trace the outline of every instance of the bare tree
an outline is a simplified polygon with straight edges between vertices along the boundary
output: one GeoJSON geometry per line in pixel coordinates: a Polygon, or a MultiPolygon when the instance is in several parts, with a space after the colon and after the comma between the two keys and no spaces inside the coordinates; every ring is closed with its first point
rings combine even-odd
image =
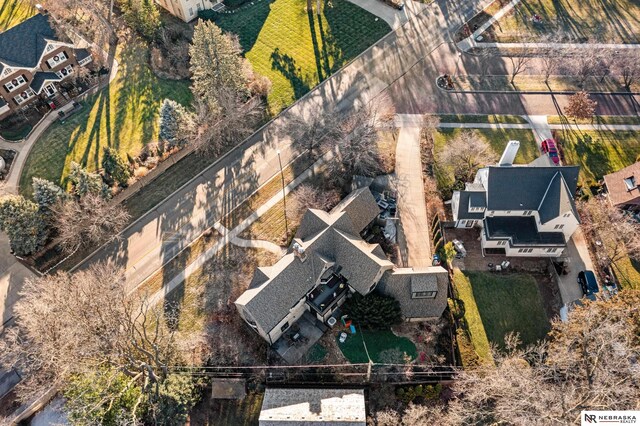
{"type": "Polygon", "coordinates": [[[309,209],[317,209],[327,211],[336,205],[340,199],[340,195],[339,191],[320,187],[310,184],[304,184],[294,190],[287,200],[287,214],[294,227],[303,215],[309,209]]]}
{"type": "MultiPolygon", "coordinates": [[[[65,387],[69,380],[79,375],[90,374],[105,375],[105,383],[110,383],[116,374],[125,378],[129,386],[138,386],[142,391],[140,398],[157,395],[159,385],[167,376],[169,363],[175,356],[172,331],[165,326],[165,319],[172,314],[161,309],[153,309],[146,300],[127,296],[123,271],[107,263],[99,263],[75,274],[61,273],[25,281],[20,300],[15,305],[15,326],[8,329],[1,343],[0,355],[3,366],[15,368],[22,372],[24,379],[19,386],[19,394],[26,398],[56,383],[65,387]]],[[[121,397],[116,394],[110,394],[108,388],[95,391],[102,397],[98,404],[85,407],[86,414],[121,397]]],[[[139,417],[136,411],[140,400],[129,415],[134,420],[139,417]]]]}
{"type": "Polygon", "coordinates": [[[576,93],[569,98],[569,102],[565,110],[565,114],[575,119],[590,119],[594,116],[597,104],[597,102],[592,100],[587,92],[582,91],[577,93],[576,93]]]}
{"type": "Polygon", "coordinates": [[[131,215],[120,205],[111,203],[98,194],[88,193],[78,200],[72,199],[67,199],[60,202],[52,208],[55,220],[55,226],[58,231],[58,236],[60,243],[65,250],[70,252],[83,245],[96,244],[115,234],[125,226],[131,215]]]}
{"type": "Polygon", "coordinates": [[[616,59],[616,55],[614,50],[610,49],[602,49],[597,51],[595,55],[595,67],[594,74],[600,77],[601,84],[607,76],[611,74],[614,63],[616,59]]]}
{"type": "Polygon", "coordinates": [[[524,72],[527,68],[529,63],[531,62],[532,58],[527,52],[522,52],[517,56],[508,56],[509,60],[511,64],[510,75],[511,75],[510,82],[514,86],[514,80],[516,76],[524,72]]]}
{"type": "Polygon", "coordinates": [[[589,77],[593,76],[596,70],[596,55],[594,51],[583,49],[579,54],[575,54],[569,61],[571,70],[578,79],[578,87],[583,87],[584,84],[589,77]]]}
{"type": "MultiPolygon", "coordinates": [[[[409,408],[402,418],[402,425],[427,424],[458,425],[485,424],[575,424],[582,410],[631,410],[637,408],[637,397],[640,393],[640,383],[637,372],[637,360],[640,355],[640,343],[637,338],[637,329],[640,322],[640,291],[621,291],[616,298],[579,307],[571,312],[568,322],[554,321],[547,342],[522,348],[516,335],[506,335],[504,352],[494,351],[495,366],[461,371],[452,385],[453,398],[447,405],[423,406],[416,405],[409,408]]],[[[383,412],[382,419],[396,417],[383,412]]]]}
{"type": "Polygon", "coordinates": [[[223,88],[216,91],[216,109],[212,110],[210,103],[196,98],[195,103],[195,112],[185,119],[185,132],[194,147],[201,153],[218,154],[223,151],[225,147],[241,142],[255,130],[257,124],[263,115],[263,106],[258,96],[248,98],[232,89],[223,88]]]}
{"type": "Polygon", "coordinates": [[[339,160],[330,162],[332,176],[350,177],[354,175],[374,176],[382,171],[380,154],[378,146],[378,129],[386,125],[394,118],[395,110],[392,103],[386,98],[379,98],[366,104],[343,120],[334,139],[324,138],[323,145],[330,149],[337,147],[339,160]]]}
{"type": "Polygon", "coordinates": [[[626,52],[617,54],[615,58],[615,63],[623,79],[623,83],[626,89],[630,91],[631,89],[631,85],[635,83],[640,73],[640,53],[635,49],[629,49],[626,52]]]}
{"type": "Polygon", "coordinates": [[[542,74],[544,75],[544,82],[548,84],[549,77],[557,71],[560,64],[564,59],[564,57],[561,52],[554,48],[550,48],[544,50],[539,58],[540,59],[541,67],[542,74]]]}
{"type": "Polygon", "coordinates": [[[463,131],[447,143],[442,150],[437,155],[437,164],[444,170],[449,170],[453,178],[465,182],[471,181],[478,168],[497,162],[497,156],[490,145],[471,131],[463,131]]]}
{"type": "Polygon", "coordinates": [[[320,146],[324,138],[331,141],[339,137],[340,133],[340,122],[337,113],[330,111],[322,113],[311,114],[309,118],[299,115],[294,116],[287,127],[287,132],[293,140],[294,145],[300,151],[307,151],[310,158],[314,158],[318,153],[314,150],[320,146]]]}
{"type": "Polygon", "coordinates": [[[579,204],[583,229],[595,239],[597,260],[603,267],[607,267],[625,257],[630,257],[640,261],[640,224],[627,216],[619,209],[611,205],[605,197],[594,197],[589,200],[579,204]]]}

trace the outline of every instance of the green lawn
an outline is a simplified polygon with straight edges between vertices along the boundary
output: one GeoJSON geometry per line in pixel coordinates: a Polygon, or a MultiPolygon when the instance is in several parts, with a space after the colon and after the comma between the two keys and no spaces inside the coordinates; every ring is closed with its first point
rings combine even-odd
{"type": "Polygon", "coordinates": [[[527,274],[513,274],[501,275],[488,272],[464,271],[464,280],[456,276],[456,286],[470,286],[473,299],[477,308],[477,312],[469,312],[470,305],[466,301],[472,297],[468,293],[468,289],[461,293],[461,297],[465,302],[467,313],[473,316],[471,323],[479,330],[478,318],[474,316],[479,314],[482,325],[489,341],[500,346],[504,344],[504,336],[510,332],[518,332],[523,344],[531,344],[545,337],[550,329],[550,325],[545,313],[542,299],[535,279],[527,274]]]}
{"type": "Polygon", "coordinates": [[[593,40],[601,42],[618,43],[640,43],[640,3],[636,0],[609,0],[605,2],[598,0],[523,0],[513,11],[503,18],[488,31],[500,42],[527,41],[534,41],[542,36],[561,31],[581,41],[593,40]],[[540,24],[533,24],[530,17],[535,14],[539,14],[544,21],[540,24]]]}
{"type": "Polygon", "coordinates": [[[640,139],[637,132],[627,131],[620,132],[606,131],[578,131],[568,129],[556,132],[556,136],[562,145],[566,164],[575,164],[580,166],[581,182],[585,184],[590,181],[598,181],[606,174],[611,173],[632,164],[637,161],[640,154],[640,139]]]}
{"type": "Polygon", "coordinates": [[[83,105],[83,110],[68,119],[64,124],[58,123],[52,125],[39,139],[33,147],[22,172],[20,187],[23,194],[30,195],[32,177],[42,177],[64,185],[71,161],[75,161],[87,166],[90,171],[100,168],[103,148],[107,146],[115,147],[123,156],[128,153],[135,156],[144,145],[155,140],[157,136],[157,109],[164,98],[170,98],[187,105],[192,101],[188,82],[163,80],[156,77],[147,65],[148,46],[138,40],[123,41],[116,57],[119,62],[119,70],[116,79],[106,88],[86,100],[83,105]]]}
{"type": "Polygon", "coordinates": [[[640,290],[640,263],[629,258],[627,257],[618,261],[613,266],[613,268],[620,284],[621,288],[628,289],[640,290]]]}
{"type": "Polygon", "coordinates": [[[236,13],[221,16],[215,21],[224,31],[237,34],[246,56],[257,72],[268,77],[273,85],[268,100],[270,111],[275,114],[306,93],[391,30],[389,26],[382,20],[346,0],[335,0],[324,2],[321,15],[306,13],[306,0],[267,0],[259,2],[236,13]]]}
{"type": "MultiPolygon", "coordinates": [[[[535,138],[532,131],[527,129],[451,129],[447,128],[438,130],[435,135],[435,146],[434,150],[437,158],[438,151],[444,147],[446,143],[454,138],[462,131],[473,131],[477,136],[490,144],[495,152],[497,159],[502,154],[509,140],[516,140],[520,141],[520,148],[515,160],[515,164],[526,164],[536,159],[540,154],[535,138]]],[[[436,178],[440,189],[449,188],[453,185],[450,174],[439,165],[435,169],[436,178]]]]}
{"type": "Polygon", "coordinates": [[[21,22],[34,15],[36,12],[34,5],[36,3],[26,0],[0,0],[0,31],[3,31],[21,22]]]}
{"type": "MultiPolygon", "coordinates": [[[[408,355],[412,360],[416,358],[417,354],[416,348],[413,342],[407,338],[397,336],[390,330],[359,330],[355,335],[349,334],[345,343],[337,343],[345,357],[352,363],[367,363],[369,360],[367,356],[367,351],[369,355],[374,362],[379,363],[385,361],[385,355],[383,352],[396,349],[402,353],[408,355]],[[366,352],[363,343],[363,337],[367,349],[366,352]]],[[[339,339],[337,334],[336,339],[339,339]]]]}
{"type": "Polygon", "coordinates": [[[621,125],[640,125],[640,116],[596,116],[592,119],[580,119],[576,120],[568,117],[555,115],[556,116],[548,116],[547,120],[549,124],[598,124],[621,125]]]}
{"type": "Polygon", "coordinates": [[[493,358],[491,348],[475,298],[469,277],[457,268],[454,272],[453,282],[455,297],[464,303],[464,316],[461,322],[461,326],[459,330],[458,343],[462,359],[463,366],[470,366],[474,364],[472,360],[477,356],[480,364],[493,364],[493,358]],[[463,349],[467,346],[471,346],[468,350],[473,350],[475,354],[467,352],[463,349]],[[470,345],[466,344],[470,341],[470,345]]]}

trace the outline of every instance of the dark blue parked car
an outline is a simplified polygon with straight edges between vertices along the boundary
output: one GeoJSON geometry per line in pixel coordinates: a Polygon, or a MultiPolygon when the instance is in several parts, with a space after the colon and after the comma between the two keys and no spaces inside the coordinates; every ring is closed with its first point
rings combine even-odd
{"type": "Polygon", "coordinates": [[[595,275],[592,271],[588,270],[579,272],[578,277],[578,282],[580,285],[584,295],[591,300],[596,300],[595,293],[599,293],[599,288],[596,279],[595,275]]]}

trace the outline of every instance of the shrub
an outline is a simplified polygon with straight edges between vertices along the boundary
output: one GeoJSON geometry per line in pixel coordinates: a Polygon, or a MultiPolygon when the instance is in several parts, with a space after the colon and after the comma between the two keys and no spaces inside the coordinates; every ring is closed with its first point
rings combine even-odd
{"type": "Polygon", "coordinates": [[[365,296],[356,293],[344,304],[344,311],[348,314],[350,318],[360,326],[369,329],[388,329],[393,325],[402,322],[402,314],[399,302],[391,297],[381,295],[377,293],[372,293],[365,296]]]}

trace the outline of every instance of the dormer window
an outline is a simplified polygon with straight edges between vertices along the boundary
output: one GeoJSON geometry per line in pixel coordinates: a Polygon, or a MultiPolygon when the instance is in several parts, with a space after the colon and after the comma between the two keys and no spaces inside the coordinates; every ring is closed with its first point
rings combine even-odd
{"type": "Polygon", "coordinates": [[[53,56],[53,57],[47,60],[47,63],[51,69],[61,64],[67,60],[68,58],[67,54],[63,51],[53,56]]]}
{"type": "Polygon", "coordinates": [[[15,90],[26,83],[27,82],[26,78],[22,75],[19,76],[6,83],[4,86],[7,91],[10,92],[15,90]]]}

